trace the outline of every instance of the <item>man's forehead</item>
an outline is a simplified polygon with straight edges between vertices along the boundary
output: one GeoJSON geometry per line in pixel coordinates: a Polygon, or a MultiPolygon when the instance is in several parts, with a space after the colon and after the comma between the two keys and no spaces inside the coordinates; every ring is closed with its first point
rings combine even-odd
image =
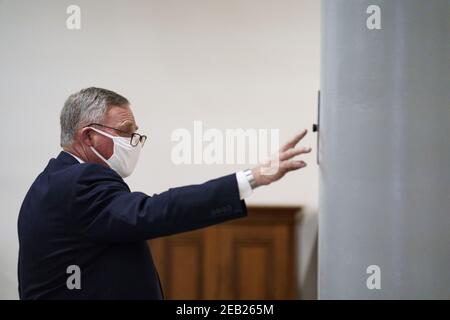
{"type": "Polygon", "coordinates": [[[135,121],[133,114],[128,106],[124,107],[125,106],[111,106],[108,111],[108,116],[110,124],[115,127],[122,130],[132,132],[137,131],[138,127],[135,121]]]}
{"type": "Polygon", "coordinates": [[[138,127],[133,120],[127,119],[123,120],[118,124],[119,128],[125,131],[134,131],[138,130],[138,127]]]}

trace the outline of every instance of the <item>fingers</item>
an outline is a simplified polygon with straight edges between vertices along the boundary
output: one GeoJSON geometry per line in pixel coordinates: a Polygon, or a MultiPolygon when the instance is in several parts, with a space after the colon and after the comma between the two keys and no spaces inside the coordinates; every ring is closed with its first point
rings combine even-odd
{"type": "Polygon", "coordinates": [[[280,150],[282,152],[283,152],[295,147],[299,141],[303,139],[306,135],[307,134],[307,130],[305,128],[304,130],[295,136],[284,145],[280,150]]]}
{"type": "Polygon", "coordinates": [[[283,164],[284,169],[288,171],[298,170],[307,166],[306,162],[299,160],[300,161],[292,160],[290,161],[285,161],[283,164]]]}
{"type": "Polygon", "coordinates": [[[304,154],[309,153],[313,150],[310,148],[295,148],[297,149],[292,148],[280,154],[280,159],[281,161],[288,160],[292,158],[301,154],[304,154]]]}

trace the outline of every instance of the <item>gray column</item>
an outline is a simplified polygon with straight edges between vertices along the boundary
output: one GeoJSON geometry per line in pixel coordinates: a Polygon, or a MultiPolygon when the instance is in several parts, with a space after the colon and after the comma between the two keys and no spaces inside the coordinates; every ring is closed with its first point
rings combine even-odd
{"type": "Polygon", "coordinates": [[[324,299],[379,299],[450,298],[450,0],[322,0],[322,31],[321,98],[319,128],[320,196],[319,231],[319,298],[324,299]]]}

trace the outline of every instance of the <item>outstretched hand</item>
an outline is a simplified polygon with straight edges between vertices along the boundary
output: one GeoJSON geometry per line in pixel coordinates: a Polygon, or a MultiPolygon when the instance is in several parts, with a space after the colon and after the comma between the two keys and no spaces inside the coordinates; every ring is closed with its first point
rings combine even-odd
{"type": "Polygon", "coordinates": [[[306,167],[306,161],[292,159],[298,155],[310,153],[312,149],[309,147],[296,148],[297,144],[306,136],[307,132],[306,129],[289,140],[279,151],[279,152],[266,161],[252,169],[252,173],[254,177],[256,186],[268,185],[279,180],[286,175],[287,172],[294,171],[306,167]]]}

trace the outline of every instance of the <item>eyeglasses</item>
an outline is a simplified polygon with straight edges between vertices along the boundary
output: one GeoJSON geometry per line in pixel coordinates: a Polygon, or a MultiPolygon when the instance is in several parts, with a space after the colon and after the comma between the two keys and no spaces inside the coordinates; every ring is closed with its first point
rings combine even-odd
{"type": "MultiPolygon", "coordinates": [[[[135,147],[140,143],[142,144],[142,148],[143,147],[147,139],[147,136],[136,133],[132,133],[130,138],[130,142],[131,146],[135,147]]],[[[114,130],[123,134],[130,135],[130,133],[123,130],[122,130],[104,125],[96,123],[92,123],[85,127],[94,126],[94,125],[97,126],[108,128],[114,130]]]]}

